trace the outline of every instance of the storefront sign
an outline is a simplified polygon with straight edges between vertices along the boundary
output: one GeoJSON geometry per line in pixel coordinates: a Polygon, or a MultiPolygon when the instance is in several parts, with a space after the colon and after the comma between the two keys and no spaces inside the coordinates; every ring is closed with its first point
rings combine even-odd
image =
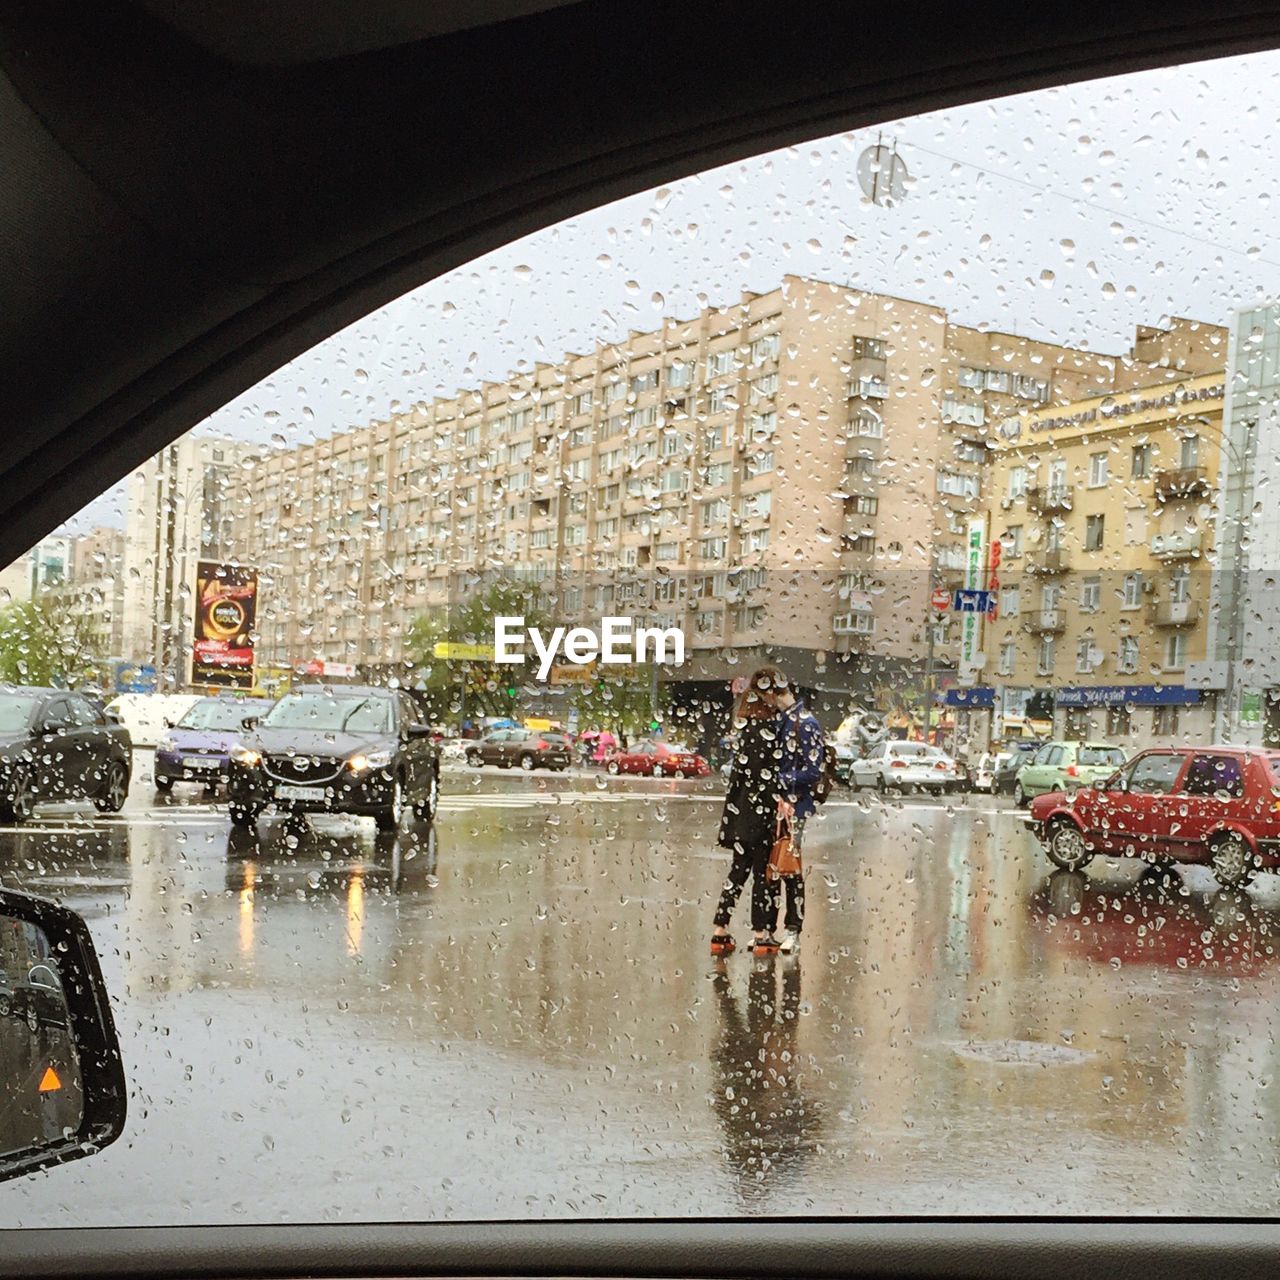
{"type": "Polygon", "coordinates": [[[996,689],[988,686],[975,686],[968,688],[950,688],[945,691],[943,702],[949,707],[975,709],[994,709],[996,701],[996,689]]]}
{"type": "MultiPolygon", "coordinates": [[[[958,681],[964,685],[972,685],[981,663],[981,613],[966,612],[962,616],[962,623],[958,681]]],[[[970,590],[981,590],[986,566],[984,553],[985,521],[984,517],[975,517],[969,521],[966,538],[965,587],[970,590]]]]}
{"type": "Polygon", "coordinates": [[[1256,725],[1262,723],[1263,713],[1263,705],[1261,691],[1242,691],[1239,718],[1241,724],[1256,725]]]}
{"type": "Polygon", "coordinates": [[[1113,706],[1127,704],[1145,706],[1196,705],[1201,701],[1201,691],[1183,686],[1131,685],[1127,686],[1092,686],[1057,689],[1054,694],[1056,706],[1063,707],[1113,706]]]}

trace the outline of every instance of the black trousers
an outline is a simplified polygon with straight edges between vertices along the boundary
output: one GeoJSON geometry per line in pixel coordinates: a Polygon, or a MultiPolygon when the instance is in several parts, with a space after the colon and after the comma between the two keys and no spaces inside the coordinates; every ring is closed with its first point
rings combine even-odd
{"type": "Polygon", "coordinates": [[[772,846],[772,836],[746,847],[735,843],[730,868],[720,896],[714,919],[715,926],[727,926],[748,877],[753,879],[751,898],[751,929],[760,932],[771,932],[776,925],[778,914],[779,882],[767,880],[766,871],[772,846]]]}
{"type": "MultiPolygon", "coordinates": [[[[780,882],[785,891],[786,907],[784,923],[786,929],[799,933],[803,926],[805,903],[805,883],[803,874],[785,877],[780,882]]],[[[793,839],[797,849],[802,849],[802,841],[805,819],[796,819],[793,825],[793,839]]],[[[776,929],[778,910],[778,895],[776,891],[773,902],[773,916],[769,927],[770,933],[776,929]]]]}

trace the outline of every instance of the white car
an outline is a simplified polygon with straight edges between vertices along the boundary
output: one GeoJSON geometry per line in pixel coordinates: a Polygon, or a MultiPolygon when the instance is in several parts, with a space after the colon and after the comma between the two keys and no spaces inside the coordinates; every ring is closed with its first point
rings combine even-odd
{"type": "Polygon", "coordinates": [[[113,712],[128,731],[134,746],[154,747],[172,724],[176,724],[196,702],[201,700],[200,695],[174,695],[127,693],[115,697],[106,708],[113,712]]]}
{"type": "Polygon", "coordinates": [[[959,789],[964,776],[955,760],[937,747],[919,742],[889,740],[874,746],[866,755],[853,762],[850,774],[850,784],[854,791],[866,786],[882,791],[919,789],[943,792],[959,789]]]}
{"type": "Polygon", "coordinates": [[[995,776],[1000,767],[1012,758],[1012,753],[1006,752],[991,753],[985,752],[980,756],[974,772],[971,785],[973,790],[978,792],[995,793],[995,776]]]}

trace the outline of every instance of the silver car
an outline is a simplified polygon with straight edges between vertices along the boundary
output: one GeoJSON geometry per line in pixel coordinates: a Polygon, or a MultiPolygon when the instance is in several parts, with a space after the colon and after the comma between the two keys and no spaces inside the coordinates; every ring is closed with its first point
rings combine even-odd
{"type": "Polygon", "coordinates": [[[903,791],[917,789],[943,792],[957,790],[963,782],[963,775],[955,760],[937,747],[921,742],[889,740],[876,745],[864,756],[852,763],[849,782],[854,790],[869,786],[881,791],[894,790],[903,791]]]}

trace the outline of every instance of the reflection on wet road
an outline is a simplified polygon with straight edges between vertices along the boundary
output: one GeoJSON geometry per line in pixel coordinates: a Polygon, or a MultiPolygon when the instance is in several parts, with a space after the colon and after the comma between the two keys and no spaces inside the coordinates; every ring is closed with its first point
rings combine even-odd
{"type": "Polygon", "coordinates": [[[983,801],[953,805],[840,798],[808,830],[809,916],[800,956],[708,958],[708,920],[726,863],[712,845],[719,804],[699,783],[483,776],[453,774],[437,826],[377,836],[371,823],[341,819],[295,830],[268,819],[255,836],[232,832],[216,805],[136,800],[119,820],[51,810],[25,831],[0,831],[0,874],[7,885],[53,894],[89,917],[112,993],[132,1088],[126,1137],[97,1157],[0,1188],[4,1225],[361,1220],[698,1214],[1274,1213],[1280,1112],[1275,1089],[1280,878],[1263,875],[1248,895],[1216,895],[1206,871],[1140,876],[1140,866],[1096,862],[1089,876],[1055,876],[1014,814],[983,801]]]}

